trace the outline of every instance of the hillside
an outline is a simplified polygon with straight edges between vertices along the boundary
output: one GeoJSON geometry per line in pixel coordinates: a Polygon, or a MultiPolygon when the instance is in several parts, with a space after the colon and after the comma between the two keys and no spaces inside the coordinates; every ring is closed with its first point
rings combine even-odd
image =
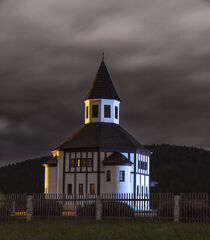
{"type": "Polygon", "coordinates": [[[151,159],[151,179],[157,181],[159,184],[151,191],[159,192],[163,191],[164,192],[210,192],[210,179],[209,175],[210,169],[210,151],[205,150],[192,147],[179,146],[163,145],[151,145],[146,147],[152,152],[151,159]]]}
{"type": "Polygon", "coordinates": [[[29,160],[24,161],[19,163],[13,164],[6,166],[0,168],[0,192],[7,193],[25,193],[42,192],[44,188],[44,168],[41,164],[49,158],[47,157],[43,157],[41,158],[40,158],[29,160]]]}
{"type": "MultiPolygon", "coordinates": [[[[191,147],[166,145],[148,145],[147,148],[152,151],[151,160],[151,179],[157,181],[158,183],[155,188],[151,188],[152,191],[159,192],[209,192],[210,188],[210,179],[209,175],[210,169],[210,152],[205,150],[191,147]]],[[[25,192],[29,193],[36,192],[43,192],[44,186],[44,168],[41,164],[49,157],[39,158],[25,161],[0,168],[0,192],[8,193],[13,192],[13,193],[17,192],[21,193],[25,192]]]]}

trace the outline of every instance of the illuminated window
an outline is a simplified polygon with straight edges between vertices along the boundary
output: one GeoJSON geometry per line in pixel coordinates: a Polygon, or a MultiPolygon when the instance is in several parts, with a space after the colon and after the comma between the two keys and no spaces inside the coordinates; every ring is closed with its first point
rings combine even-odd
{"type": "Polygon", "coordinates": [[[92,105],[92,118],[97,118],[98,116],[98,105],[92,105]]]}
{"type": "Polygon", "coordinates": [[[77,167],[80,167],[80,159],[78,159],[77,162],[77,167]]]}
{"type": "Polygon", "coordinates": [[[89,110],[87,105],[86,110],[86,119],[88,119],[88,110],[89,110]]]}
{"type": "Polygon", "coordinates": [[[83,195],[83,184],[79,184],[79,194],[82,195],[83,195]]]}
{"type": "Polygon", "coordinates": [[[110,118],[111,116],[110,105],[104,105],[104,117],[106,118],[110,118]]]}
{"type": "Polygon", "coordinates": [[[95,194],[95,184],[90,184],[90,194],[95,194]]]}
{"type": "Polygon", "coordinates": [[[125,171],[120,171],[120,173],[119,178],[120,182],[124,182],[125,180],[125,171]]]}
{"type": "Polygon", "coordinates": [[[107,170],[106,175],[106,181],[109,182],[111,181],[111,171],[109,170],[107,170]]]}
{"type": "Polygon", "coordinates": [[[119,107],[115,106],[115,119],[118,119],[118,108],[119,107]]]}
{"type": "Polygon", "coordinates": [[[72,194],[72,184],[68,184],[68,194],[72,194]]]}

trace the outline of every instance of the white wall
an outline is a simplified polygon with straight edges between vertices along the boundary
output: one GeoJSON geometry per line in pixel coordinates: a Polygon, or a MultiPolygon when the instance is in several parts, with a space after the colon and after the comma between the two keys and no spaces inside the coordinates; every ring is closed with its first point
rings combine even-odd
{"type": "MultiPolygon", "coordinates": [[[[101,162],[105,159],[105,152],[100,152],[100,170],[102,171],[101,175],[100,188],[100,193],[134,193],[133,185],[134,187],[134,174],[130,173],[134,171],[134,165],[128,166],[104,166],[101,162]],[[119,175],[120,171],[125,171],[125,182],[119,182],[119,175]],[[109,182],[106,181],[106,173],[107,169],[111,171],[111,181],[109,182]]],[[[58,157],[58,167],[49,167],[48,174],[49,186],[48,192],[51,193],[63,193],[63,160],[64,154],[61,150],[58,157]]],[[[149,194],[149,170],[145,171],[145,170],[138,169],[138,159],[148,162],[148,170],[149,168],[149,157],[140,154],[136,154],[136,193],[137,191],[137,186],[139,186],[140,193],[142,194],[142,185],[143,187],[143,194],[146,194],[146,186],[149,194]]],[[[98,152],[93,152],[95,153],[89,152],[86,156],[86,153],[74,153],[66,153],[66,159],[65,170],[68,171],[69,165],[69,158],[82,158],[87,156],[88,158],[93,158],[93,170],[97,172],[98,162],[98,152]]],[[[86,193],[86,173],[80,173],[80,169],[76,168],[77,172],[76,177],[76,193],[78,193],[79,184],[83,184],[84,193],[86,193]]],[[[97,173],[88,173],[88,182],[87,189],[90,194],[90,184],[95,184],[95,191],[97,194],[97,173]]],[[[72,191],[74,194],[74,174],[69,174],[65,173],[65,191],[67,194],[67,186],[70,182],[72,185],[72,191]]],[[[134,163],[134,153],[130,153],[130,161],[134,163]]],[[[120,154],[122,154],[126,157],[128,157],[128,153],[124,152],[120,154]]],[[[112,152],[106,153],[106,155],[109,156],[113,153],[112,152]]],[[[92,172],[92,166],[87,170],[92,172]]],[[[87,169],[82,169],[85,171],[87,169]]]]}
{"type": "Polygon", "coordinates": [[[104,183],[104,189],[101,189],[101,193],[132,193],[132,188],[130,174],[131,167],[129,166],[105,166],[104,183]],[[120,172],[121,171],[125,171],[125,182],[120,182],[119,176],[120,172]],[[111,171],[111,181],[109,182],[106,181],[106,171],[109,170],[111,171]]]}

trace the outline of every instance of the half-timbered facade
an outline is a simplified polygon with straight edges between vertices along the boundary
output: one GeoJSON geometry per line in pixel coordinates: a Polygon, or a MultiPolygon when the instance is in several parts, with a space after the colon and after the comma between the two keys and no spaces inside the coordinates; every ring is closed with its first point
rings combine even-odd
{"type": "Polygon", "coordinates": [[[119,125],[120,113],[120,99],[115,89],[103,59],[96,75],[96,76],[88,93],[84,101],[85,105],[84,113],[85,123],[80,129],[52,152],[52,157],[44,164],[45,168],[45,193],[87,194],[95,194],[99,195],[103,193],[133,193],[148,197],[149,193],[150,170],[150,152],[133,137],[119,125]]]}

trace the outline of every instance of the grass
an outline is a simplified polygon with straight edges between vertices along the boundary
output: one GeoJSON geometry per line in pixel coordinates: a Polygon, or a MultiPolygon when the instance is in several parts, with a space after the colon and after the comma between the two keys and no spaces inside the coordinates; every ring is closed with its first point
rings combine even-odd
{"type": "Polygon", "coordinates": [[[0,240],[68,240],[115,240],[136,240],[134,239],[143,240],[189,240],[210,240],[210,225],[208,224],[197,223],[189,224],[181,223],[177,224],[173,223],[152,223],[132,221],[108,221],[97,222],[93,220],[86,221],[82,220],[76,222],[72,221],[66,222],[34,222],[30,223],[22,222],[0,223],[0,240]]]}

